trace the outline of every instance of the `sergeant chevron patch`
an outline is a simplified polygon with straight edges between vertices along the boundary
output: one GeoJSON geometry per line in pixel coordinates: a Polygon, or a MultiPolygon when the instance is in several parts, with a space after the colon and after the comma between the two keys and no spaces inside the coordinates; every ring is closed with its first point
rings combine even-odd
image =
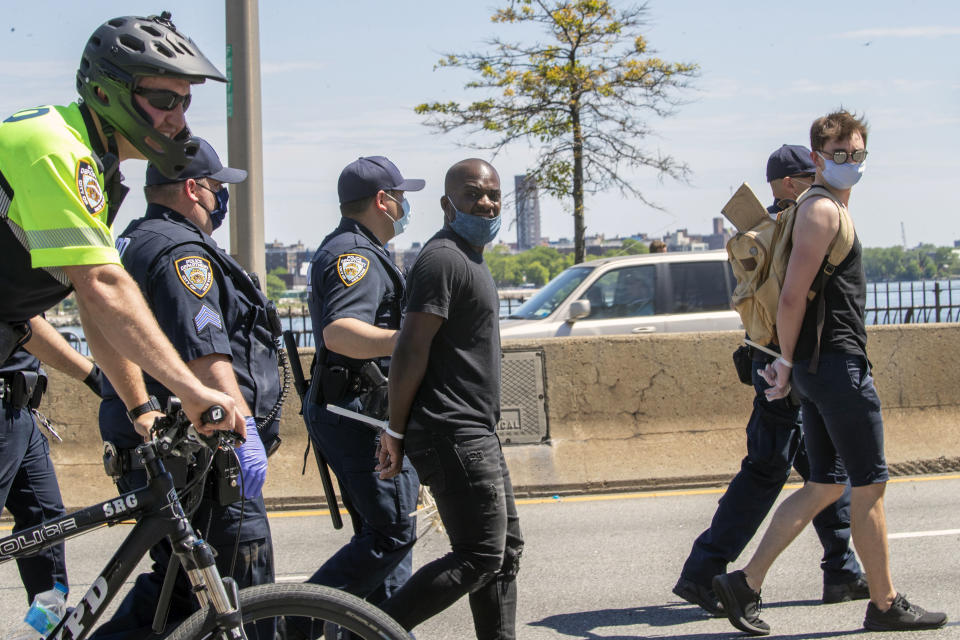
{"type": "Polygon", "coordinates": [[[204,304],[194,319],[196,328],[198,335],[207,325],[213,325],[219,329],[223,328],[220,315],[204,304]]]}
{"type": "Polygon", "coordinates": [[[368,273],[369,259],[357,254],[344,254],[339,256],[337,266],[338,274],[343,283],[348,287],[352,286],[358,282],[368,273]]]}

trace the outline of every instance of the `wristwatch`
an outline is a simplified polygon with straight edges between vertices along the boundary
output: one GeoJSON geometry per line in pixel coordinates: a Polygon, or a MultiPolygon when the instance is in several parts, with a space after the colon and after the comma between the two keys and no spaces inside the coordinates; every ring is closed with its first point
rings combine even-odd
{"type": "Polygon", "coordinates": [[[127,411],[127,415],[131,422],[135,422],[136,419],[146,413],[153,411],[162,411],[160,403],[156,397],[150,394],[148,401],[127,411]]]}

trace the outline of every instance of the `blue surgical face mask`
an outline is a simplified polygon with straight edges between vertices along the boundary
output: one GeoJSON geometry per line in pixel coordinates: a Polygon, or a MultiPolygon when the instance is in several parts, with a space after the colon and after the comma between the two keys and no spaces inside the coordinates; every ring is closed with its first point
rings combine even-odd
{"type": "Polygon", "coordinates": [[[399,201],[385,192],[384,193],[387,197],[401,205],[403,213],[402,217],[396,220],[391,219],[394,231],[394,236],[397,236],[403,233],[409,224],[411,217],[411,206],[408,200],[404,197],[402,201],[399,201]]]}
{"type": "Polygon", "coordinates": [[[495,238],[501,226],[501,215],[491,218],[464,213],[457,208],[450,197],[446,196],[450,205],[455,210],[455,219],[449,223],[451,228],[469,244],[475,247],[483,247],[495,238]]]}
{"type": "Polygon", "coordinates": [[[823,158],[825,165],[822,173],[825,181],[831,186],[840,190],[844,190],[852,188],[861,178],[865,168],[865,161],[858,164],[850,163],[837,164],[831,159],[818,152],[819,155],[823,158]]]}
{"type": "MultiPolygon", "coordinates": [[[[197,184],[213,193],[217,202],[217,206],[212,210],[207,210],[211,220],[212,229],[215,230],[221,226],[224,220],[228,210],[227,205],[229,197],[229,193],[226,186],[222,186],[218,191],[214,191],[205,186],[197,184]]],[[[201,203],[201,207],[206,209],[201,203]]]]}

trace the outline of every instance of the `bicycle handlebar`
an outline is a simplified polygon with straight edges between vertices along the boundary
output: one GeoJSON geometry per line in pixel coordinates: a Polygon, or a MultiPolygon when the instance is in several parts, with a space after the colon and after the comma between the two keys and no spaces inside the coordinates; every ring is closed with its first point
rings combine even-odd
{"type": "MultiPolygon", "coordinates": [[[[232,431],[218,430],[209,436],[201,435],[183,412],[180,400],[172,395],[168,400],[164,416],[156,419],[151,430],[153,437],[152,443],[155,445],[160,456],[175,455],[184,456],[202,448],[209,448],[214,450],[223,446],[235,447],[243,441],[239,434],[232,431]]],[[[226,416],[226,410],[221,405],[213,405],[201,415],[205,423],[215,423],[223,421],[226,416]]]]}

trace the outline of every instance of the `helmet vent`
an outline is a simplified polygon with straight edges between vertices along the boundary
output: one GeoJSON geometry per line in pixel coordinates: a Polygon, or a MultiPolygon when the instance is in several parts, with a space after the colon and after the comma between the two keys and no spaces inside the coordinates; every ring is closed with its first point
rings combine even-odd
{"type": "Polygon", "coordinates": [[[158,29],[148,24],[139,25],[141,29],[149,34],[154,37],[162,37],[162,32],[158,29]]]}
{"type": "Polygon", "coordinates": [[[176,54],[168,48],[165,44],[158,42],[154,42],[153,45],[157,52],[166,57],[171,59],[176,57],[176,54]]]}
{"type": "Polygon", "coordinates": [[[185,55],[188,55],[195,58],[195,54],[187,40],[179,39],[176,43],[178,51],[185,55]]]}
{"type": "Polygon", "coordinates": [[[140,39],[128,34],[122,34],[119,39],[121,44],[127,48],[137,52],[142,53],[145,51],[145,47],[144,42],[140,39]]]}
{"type": "Polygon", "coordinates": [[[122,17],[118,17],[110,20],[105,24],[115,27],[119,27],[123,26],[126,22],[126,18],[122,17]]]}
{"type": "Polygon", "coordinates": [[[100,38],[95,35],[92,35],[89,42],[93,47],[97,48],[101,46],[102,42],[100,38]]]}

